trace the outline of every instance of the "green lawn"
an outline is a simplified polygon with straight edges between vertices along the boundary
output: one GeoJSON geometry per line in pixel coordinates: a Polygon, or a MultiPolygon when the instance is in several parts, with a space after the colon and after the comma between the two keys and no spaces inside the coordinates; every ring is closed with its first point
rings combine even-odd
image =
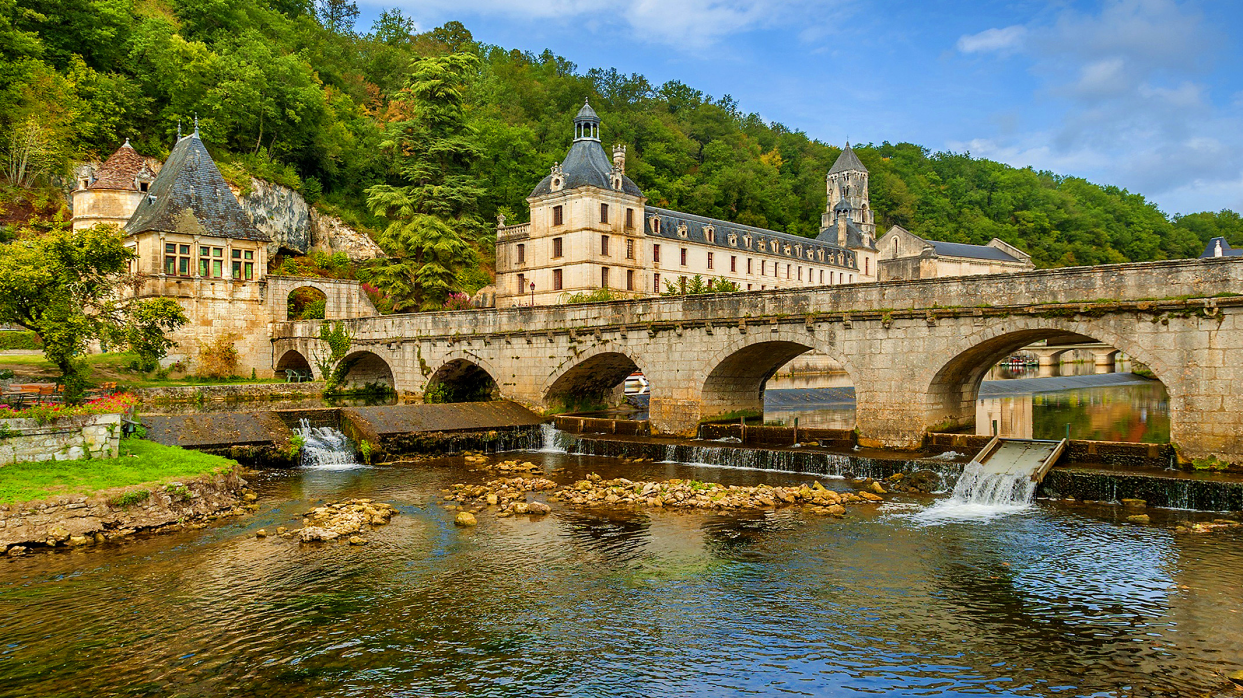
{"type": "Polygon", "coordinates": [[[173,481],[189,479],[204,474],[225,472],[236,466],[234,461],[221,457],[133,438],[121,441],[120,455],[117,459],[12,463],[0,467],[0,504],[34,500],[63,495],[89,495],[99,490],[145,484],[157,487],[173,481]]]}

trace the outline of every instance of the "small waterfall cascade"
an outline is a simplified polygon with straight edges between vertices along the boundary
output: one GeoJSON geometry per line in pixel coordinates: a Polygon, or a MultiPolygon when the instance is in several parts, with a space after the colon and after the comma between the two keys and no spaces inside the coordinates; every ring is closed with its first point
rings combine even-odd
{"type": "Polygon", "coordinates": [[[352,443],[340,430],[330,426],[312,427],[305,417],[300,422],[300,426],[292,430],[303,439],[301,467],[321,469],[341,469],[358,467],[352,443]]]}
{"type": "Polygon", "coordinates": [[[574,441],[570,436],[557,429],[553,424],[547,423],[540,424],[540,435],[541,439],[540,446],[537,450],[541,453],[567,453],[566,443],[574,441]]]}
{"type": "Polygon", "coordinates": [[[971,462],[964,469],[955,486],[950,502],[960,505],[980,505],[990,507],[1023,507],[1032,503],[1037,484],[1028,473],[989,472],[979,463],[971,462]]]}

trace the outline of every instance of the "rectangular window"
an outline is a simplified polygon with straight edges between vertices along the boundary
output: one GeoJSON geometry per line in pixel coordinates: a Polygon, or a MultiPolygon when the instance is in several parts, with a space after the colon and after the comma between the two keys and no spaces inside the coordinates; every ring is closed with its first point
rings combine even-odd
{"type": "Polygon", "coordinates": [[[517,291],[518,295],[523,295],[526,291],[526,283],[524,274],[517,274],[517,291]]]}
{"type": "Polygon", "coordinates": [[[626,291],[634,291],[634,270],[627,270],[626,275],[626,291]]]}
{"type": "Polygon", "coordinates": [[[752,290],[752,284],[747,284],[747,289],[748,291],[752,290]]]}
{"type": "Polygon", "coordinates": [[[653,276],[653,290],[656,294],[661,292],[660,279],[660,274],[656,272],[653,276]]]}
{"type": "Polygon", "coordinates": [[[626,259],[635,259],[634,250],[634,240],[630,239],[626,239],[626,259]]]}
{"type": "Polygon", "coordinates": [[[730,261],[730,272],[737,272],[737,266],[736,262],[737,260],[736,256],[731,256],[730,261]]]}
{"type": "Polygon", "coordinates": [[[563,242],[562,238],[554,238],[552,241],[552,257],[557,258],[562,257],[563,251],[563,242]]]}
{"type": "Polygon", "coordinates": [[[172,275],[176,273],[176,244],[166,244],[165,274],[172,275]]]}
{"type": "Polygon", "coordinates": [[[609,256],[609,236],[605,235],[601,235],[601,240],[600,247],[602,256],[609,256]]]}
{"type": "Polygon", "coordinates": [[[865,258],[865,275],[870,275],[870,258],[865,258]]]}
{"type": "Polygon", "coordinates": [[[819,282],[822,286],[824,283],[824,271],[820,269],[819,274],[819,282]]]}
{"type": "Polygon", "coordinates": [[[600,206],[600,223],[606,224],[609,223],[609,208],[608,204],[603,204],[603,202],[600,206]]]}
{"type": "MultiPolygon", "coordinates": [[[[791,265],[787,263],[787,267],[786,272],[787,270],[786,278],[789,279],[791,278],[791,265]]],[[[800,275],[801,277],[801,272],[800,275]]]]}
{"type": "Polygon", "coordinates": [[[714,265],[713,263],[714,259],[714,252],[707,252],[707,269],[713,269],[714,265]]]}
{"type": "Polygon", "coordinates": [[[553,269],[553,282],[554,290],[562,290],[563,287],[562,282],[562,269],[553,269]]]}
{"type": "Polygon", "coordinates": [[[244,265],[245,280],[249,281],[254,279],[254,266],[253,262],[245,262],[244,265]]]}
{"type": "Polygon", "coordinates": [[[213,278],[221,278],[223,274],[223,260],[219,259],[212,259],[212,274],[213,278]]]}
{"type": "Polygon", "coordinates": [[[563,224],[563,207],[559,205],[553,207],[553,226],[559,226],[563,224]]]}
{"type": "Polygon", "coordinates": [[[242,277],[242,262],[239,260],[231,262],[231,278],[239,281],[242,277]]]}
{"type": "Polygon", "coordinates": [[[747,258],[747,274],[750,275],[753,273],[753,262],[752,258],[747,258]]]}
{"type": "Polygon", "coordinates": [[[626,211],[625,227],[628,229],[634,229],[634,209],[628,207],[626,211]]]}
{"type": "Polygon", "coordinates": [[[525,244],[518,244],[516,248],[517,258],[517,263],[521,264],[525,263],[525,244]]]}
{"type": "Polygon", "coordinates": [[[761,274],[762,276],[766,275],[766,260],[762,260],[761,265],[761,274]]]}
{"type": "Polygon", "coordinates": [[[660,250],[660,244],[653,244],[652,261],[655,263],[660,263],[661,259],[660,250]]]}
{"type": "Polygon", "coordinates": [[[797,274],[797,278],[800,282],[803,278],[803,269],[801,266],[798,269],[797,274]]]}
{"type": "Polygon", "coordinates": [[[687,248],[680,248],[680,262],[683,267],[687,265],[687,248]]]}
{"type": "Polygon", "coordinates": [[[609,267],[601,267],[601,288],[607,289],[609,286],[609,267]]]}

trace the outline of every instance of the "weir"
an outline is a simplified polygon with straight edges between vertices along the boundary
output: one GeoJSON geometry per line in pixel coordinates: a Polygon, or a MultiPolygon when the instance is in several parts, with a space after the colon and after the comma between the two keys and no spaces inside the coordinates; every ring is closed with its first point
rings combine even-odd
{"type": "Polygon", "coordinates": [[[355,457],[354,446],[343,432],[333,426],[312,426],[307,418],[301,418],[299,427],[293,430],[303,441],[301,456],[301,467],[324,469],[343,469],[360,466],[355,457]]]}

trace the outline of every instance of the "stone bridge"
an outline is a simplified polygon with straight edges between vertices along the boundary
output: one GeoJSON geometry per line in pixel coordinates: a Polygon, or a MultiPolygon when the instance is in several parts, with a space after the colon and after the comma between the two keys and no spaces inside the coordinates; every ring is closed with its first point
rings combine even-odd
{"type": "MultiPolygon", "coordinates": [[[[841,363],[855,384],[857,427],[861,444],[897,448],[919,447],[927,432],[973,422],[979,386],[989,368],[1010,353],[1043,339],[1059,342],[1094,340],[1119,350],[1151,368],[1169,391],[1172,438],[1187,458],[1215,456],[1243,463],[1243,411],[1239,404],[1243,358],[1243,259],[1217,258],[1058,269],[1009,274],[587,304],[381,316],[349,320],[356,332],[350,382],[385,381],[406,397],[469,391],[493,378],[498,395],[540,409],[582,404],[609,396],[631,371],[642,370],[651,383],[650,417],[654,433],[692,434],[701,420],[762,411],[764,385],[777,369],[801,353],[815,350],[841,363]]],[[[277,323],[273,340],[273,366],[303,360],[314,350],[317,321],[277,323]]]]}

